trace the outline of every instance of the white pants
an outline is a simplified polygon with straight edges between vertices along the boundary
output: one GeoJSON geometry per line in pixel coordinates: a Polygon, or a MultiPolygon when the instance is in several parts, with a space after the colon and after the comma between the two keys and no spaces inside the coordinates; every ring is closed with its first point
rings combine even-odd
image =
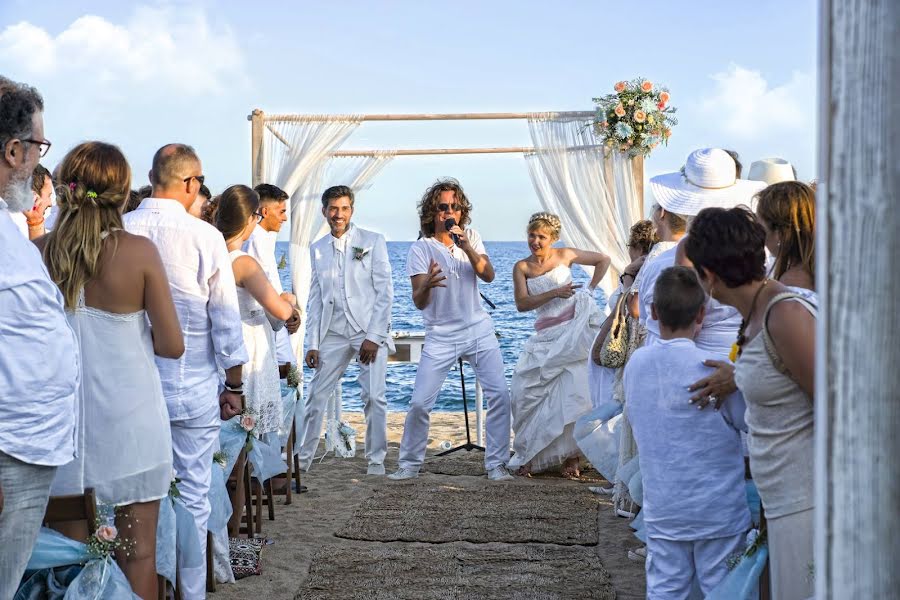
{"type": "MultiPolygon", "coordinates": [[[[357,356],[366,336],[365,331],[348,338],[329,331],[321,342],[319,349],[319,365],[310,381],[304,415],[302,431],[298,436],[302,441],[299,454],[300,468],[309,471],[321,436],[323,416],[328,399],[352,359],[357,356]]],[[[387,449],[387,404],[385,392],[385,385],[388,348],[385,344],[379,348],[373,363],[359,364],[360,372],[358,380],[360,385],[366,423],[365,446],[365,455],[369,464],[383,464],[387,449]]]]}
{"type": "Polygon", "coordinates": [[[691,596],[692,582],[695,576],[704,597],[728,574],[727,560],[729,556],[742,552],[745,547],[745,534],[741,534],[720,538],[689,541],[677,541],[648,537],[647,544],[646,577],[647,600],[687,600],[691,596]]]}
{"type": "Polygon", "coordinates": [[[178,578],[184,600],[202,599],[206,597],[206,571],[207,525],[211,509],[208,497],[211,481],[212,457],[219,445],[220,419],[218,402],[213,402],[209,412],[195,418],[170,422],[173,452],[173,463],[176,475],[181,480],[178,486],[181,499],[188,511],[193,515],[199,538],[202,558],[200,567],[190,568],[183,567],[186,557],[178,556],[178,578]]]}
{"type": "Polygon", "coordinates": [[[414,389],[409,410],[406,417],[399,458],[399,468],[419,469],[424,462],[430,423],[430,413],[448,373],[461,357],[471,364],[482,387],[487,403],[485,468],[490,469],[508,463],[510,456],[510,398],[498,341],[493,332],[481,338],[456,344],[448,344],[426,337],[417,371],[414,389]]]}

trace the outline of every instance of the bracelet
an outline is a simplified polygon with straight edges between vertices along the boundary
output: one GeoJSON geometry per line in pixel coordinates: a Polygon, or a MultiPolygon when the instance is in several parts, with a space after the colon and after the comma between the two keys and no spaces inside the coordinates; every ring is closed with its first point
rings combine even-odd
{"type": "Polygon", "coordinates": [[[236,385],[232,385],[225,381],[224,386],[227,391],[232,393],[241,394],[243,393],[243,381],[236,385]]]}

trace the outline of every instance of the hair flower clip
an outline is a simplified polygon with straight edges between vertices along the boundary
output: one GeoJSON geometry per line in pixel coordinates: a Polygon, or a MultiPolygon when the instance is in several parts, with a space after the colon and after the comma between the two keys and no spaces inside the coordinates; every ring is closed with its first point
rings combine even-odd
{"type": "Polygon", "coordinates": [[[68,185],[70,191],[74,191],[76,187],[76,183],[74,182],[70,182],[68,185]]]}
{"type": "Polygon", "coordinates": [[[87,191],[86,195],[89,199],[96,200],[98,196],[96,192],[94,191],[91,190],[87,191]]]}

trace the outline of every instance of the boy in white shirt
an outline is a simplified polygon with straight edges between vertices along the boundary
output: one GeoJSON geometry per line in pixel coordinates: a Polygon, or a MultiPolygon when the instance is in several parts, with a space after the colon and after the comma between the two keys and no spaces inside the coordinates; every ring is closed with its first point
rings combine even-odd
{"type": "Polygon", "coordinates": [[[698,411],[690,401],[689,384],[710,374],[712,369],[703,365],[710,353],[698,349],[692,340],[703,324],[706,296],[693,269],[675,266],[663,271],[656,282],[652,310],[653,318],[659,320],[661,339],[636,351],[626,366],[624,375],[625,405],[638,447],[644,490],[643,512],[647,530],[647,599],[683,600],[689,597],[693,578],[697,579],[705,597],[728,572],[726,558],[743,550],[745,535],[750,526],[750,516],[745,492],[744,463],[739,430],[746,428],[743,421],[744,401],[738,393],[725,398],[720,411],[708,410],[698,411]]]}

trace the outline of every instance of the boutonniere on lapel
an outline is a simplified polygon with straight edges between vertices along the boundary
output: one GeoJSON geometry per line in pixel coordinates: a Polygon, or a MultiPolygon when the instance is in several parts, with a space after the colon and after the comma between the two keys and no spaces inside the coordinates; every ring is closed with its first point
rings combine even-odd
{"type": "Polygon", "coordinates": [[[372,248],[367,248],[353,247],[353,259],[356,260],[361,261],[364,257],[368,255],[372,248]]]}

